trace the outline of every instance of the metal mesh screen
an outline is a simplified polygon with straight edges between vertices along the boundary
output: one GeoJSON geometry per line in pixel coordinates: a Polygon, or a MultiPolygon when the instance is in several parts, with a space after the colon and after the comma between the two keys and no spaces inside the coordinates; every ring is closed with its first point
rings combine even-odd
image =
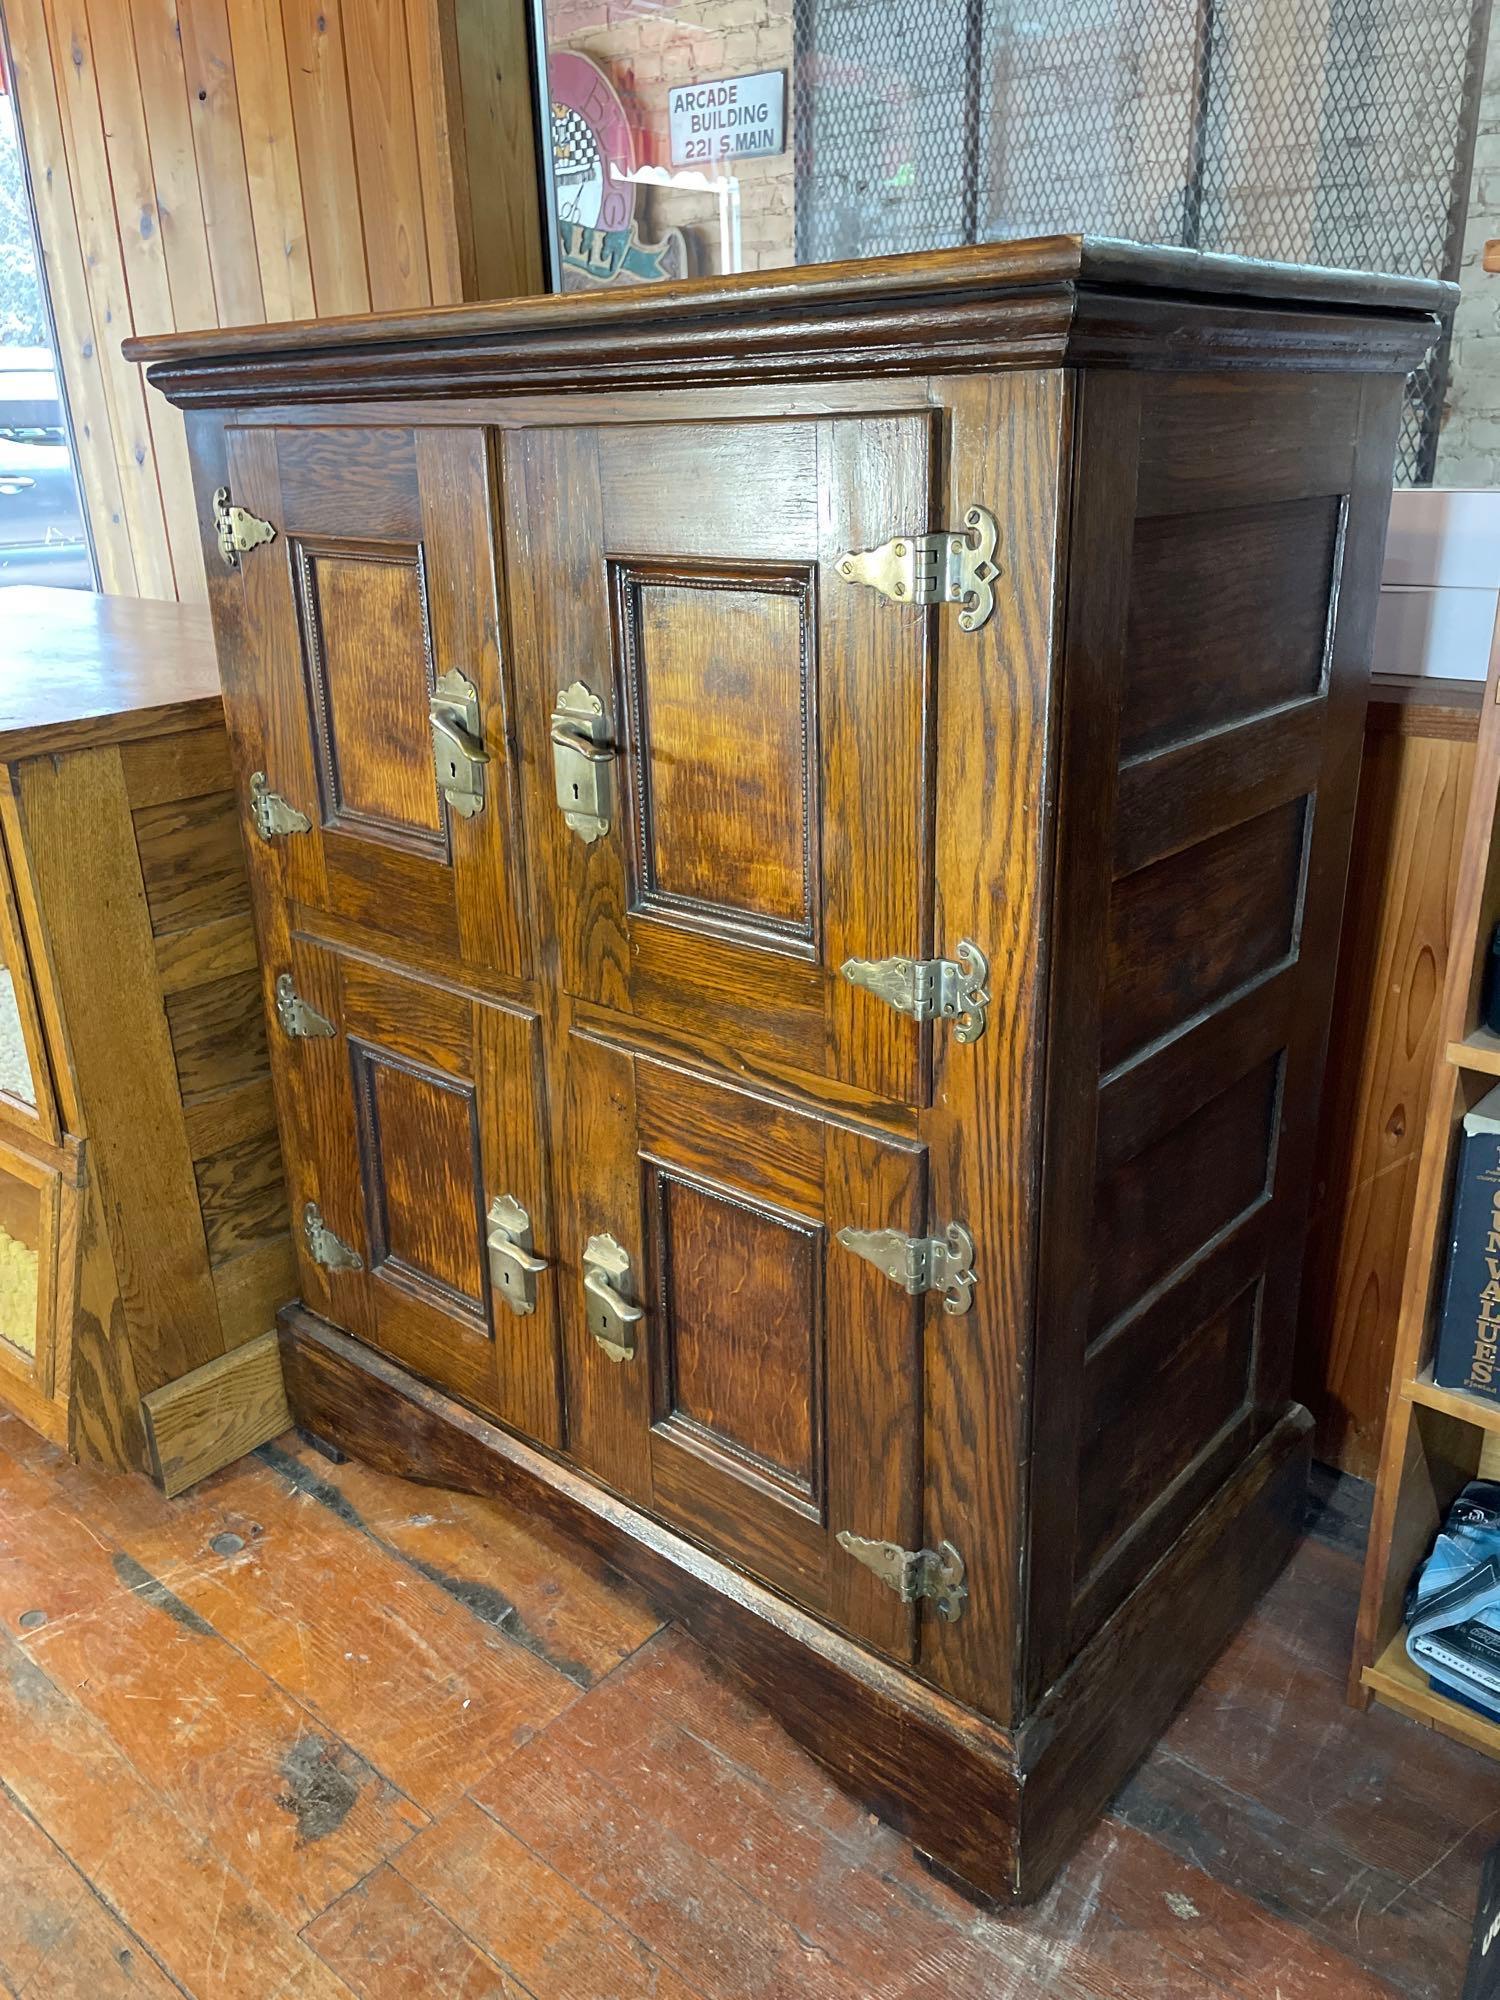
{"type": "MultiPolygon", "coordinates": [[[[1446,277],[1457,275],[1488,12],[1488,0],[1029,0],[795,0],[798,87],[797,254],[803,262],[1055,231],[1081,231],[1264,257],[1446,277]]],[[[1430,482],[1448,365],[1442,348],[1409,381],[1398,475],[1408,483],[1430,482]]]]}

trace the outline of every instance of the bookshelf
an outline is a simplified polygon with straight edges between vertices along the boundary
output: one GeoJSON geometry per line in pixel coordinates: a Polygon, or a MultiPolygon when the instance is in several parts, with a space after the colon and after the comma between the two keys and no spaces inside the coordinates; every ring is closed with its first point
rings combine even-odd
{"type": "Polygon", "coordinates": [[[1362,1707],[1373,1698],[1444,1733],[1500,1757],[1500,1724],[1432,1689],[1406,1654],[1402,1602],[1412,1572],[1428,1551],[1447,1507],[1473,1477],[1500,1477],[1500,1404],[1436,1385],[1431,1378],[1433,1321],[1444,1271],[1452,1161],[1464,1113],[1500,1081],[1500,1039],[1479,1024],[1480,983],[1489,940],[1500,915],[1500,624],[1498,619],[1487,674],[1450,934],[1436,1072],[1423,1131],[1410,1244],[1403,1281],[1393,1371],[1351,1673],[1349,1698],[1362,1707]]]}

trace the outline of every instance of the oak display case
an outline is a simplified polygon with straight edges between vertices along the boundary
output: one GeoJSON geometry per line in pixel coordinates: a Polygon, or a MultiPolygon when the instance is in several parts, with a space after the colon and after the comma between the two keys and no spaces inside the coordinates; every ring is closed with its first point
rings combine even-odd
{"type": "Polygon", "coordinates": [[[276,1308],[294,1287],[243,856],[208,617],[198,608],[45,588],[0,591],[0,1351],[0,1400],[58,1445],[108,1464],[148,1470],[172,1492],[286,1423],[272,1333],[276,1308]]]}

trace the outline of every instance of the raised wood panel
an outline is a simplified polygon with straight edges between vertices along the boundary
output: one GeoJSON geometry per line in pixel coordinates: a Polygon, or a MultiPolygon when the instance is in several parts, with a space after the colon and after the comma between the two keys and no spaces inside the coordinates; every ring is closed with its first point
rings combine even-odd
{"type": "Polygon", "coordinates": [[[226,1089],[262,1076],[268,1067],[260,981],[253,971],[216,980],[170,996],[166,1002],[166,1016],[181,1094],[188,1099],[226,1089]]]}
{"type": "Polygon", "coordinates": [[[1214,1095],[1135,1156],[1100,1178],[1091,1239],[1095,1247],[1091,1331],[1100,1335],[1146,1294],[1165,1284],[1206,1242],[1267,1195],[1272,1176],[1281,1068],[1279,1056],[1273,1054],[1214,1095]],[[1163,1189],[1172,1189],[1171,1201],[1163,1201],[1163,1189]]]}
{"type": "Polygon", "coordinates": [[[155,951],[159,981],[164,993],[176,993],[234,973],[254,971],[258,963],[253,928],[248,910],[208,920],[193,927],[172,931],[156,938],[155,951]]]}
{"type": "Polygon", "coordinates": [[[1143,518],[1136,532],[1121,721],[1121,756],[1125,762],[1208,730],[1222,728],[1321,688],[1343,507],[1338,494],[1253,507],[1220,509],[1188,517],[1161,515],[1143,518]]]}
{"type": "Polygon", "coordinates": [[[443,818],[433,767],[427,711],[435,677],[425,582],[419,547],[337,544],[321,547],[312,538],[299,537],[293,549],[299,616],[322,790],[324,823],[446,855],[443,818]]]}
{"type": "Polygon", "coordinates": [[[249,914],[249,893],[245,875],[238,799],[229,791],[141,808],[133,814],[134,832],[153,933],[160,937],[249,914]]]}
{"type": "Polygon", "coordinates": [[[356,1043],[351,1048],[360,1157],[364,1175],[369,1264],[373,1275],[415,1293],[446,1311],[471,1319],[477,1332],[487,1326],[481,1246],[480,1183],[478,1108],[473,1083],[356,1043]]]}
{"type": "Polygon", "coordinates": [[[1132,1325],[1090,1361],[1085,1380],[1084,1421],[1080,1444],[1079,1563],[1087,1574],[1103,1552],[1135,1525],[1240,1411],[1248,1396],[1260,1290],[1257,1278],[1200,1324],[1184,1326],[1178,1313],[1160,1334],[1147,1323],[1132,1325]]]}
{"type": "Polygon", "coordinates": [[[279,1238],[226,1261],[213,1271],[212,1279],[226,1351],[264,1332],[268,1311],[298,1294],[296,1258],[291,1233],[285,1230],[279,1238]]]}
{"type": "Polygon", "coordinates": [[[17,0],[5,10],[19,109],[86,506],[105,590],[161,597],[204,597],[197,515],[181,419],[119,354],[123,336],[430,305],[540,291],[546,286],[524,3],[515,0],[87,0],[17,0]]]}
{"type": "Polygon", "coordinates": [[[809,573],[776,578],[641,569],[623,564],[617,569],[617,601],[627,699],[635,847],[634,907],[744,935],[761,928],[814,949],[821,896],[815,858],[818,811],[815,646],[809,573]]]}
{"type": "MultiPolygon", "coordinates": [[[[122,745],[120,763],[132,811],[234,790],[235,782],[229,743],[220,721],[210,728],[194,728],[122,745]]],[[[205,667],[211,663],[211,633],[205,628],[203,642],[205,667]]]]}
{"type": "Polygon", "coordinates": [[[195,1175],[211,1267],[215,1268],[284,1236],[287,1228],[287,1202],[279,1144],[273,1130],[237,1139],[212,1156],[195,1162],[195,1175]]]}
{"type": "Polygon", "coordinates": [[[659,1299],[656,1424],[707,1457],[721,1457],[787,1491],[821,1513],[823,1441],[820,1285],[824,1245],[820,1225],[695,1182],[659,1166],[649,1175],[648,1214],[659,1299]],[[728,1307],[743,1298],[754,1298],[754,1315],[738,1316],[728,1307]]]}
{"type": "Polygon", "coordinates": [[[186,1129],[195,1165],[210,1159],[224,1149],[275,1132],[275,1111],[269,1075],[260,1075],[220,1093],[198,1099],[185,1108],[186,1129]]]}
{"type": "Polygon", "coordinates": [[[1101,1061],[1106,1071],[1285,960],[1295,950],[1308,812],[1300,797],[1116,882],[1109,903],[1101,1061]]]}

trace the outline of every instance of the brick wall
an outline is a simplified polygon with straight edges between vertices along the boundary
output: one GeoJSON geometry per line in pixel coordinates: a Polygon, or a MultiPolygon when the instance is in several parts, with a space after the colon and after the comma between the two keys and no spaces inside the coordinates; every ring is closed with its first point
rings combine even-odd
{"type": "Polygon", "coordinates": [[[1484,243],[1500,237],[1500,26],[1491,29],[1478,126],[1460,283],[1462,296],[1455,319],[1449,381],[1438,452],[1435,481],[1436,485],[1500,487],[1500,273],[1486,273],[1481,266],[1484,243]]]}
{"type": "MultiPolygon", "coordinates": [[[[671,167],[667,109],[668,86],[777,69],[787,74],[787,133],[794,132],[792,0],[675,0],[669,16],[629,0],[547,0],[549,45],[570,48],[595,60],[624,102],[637,138],[638,163],[671,167]]],[[[742,266],[751,271],[790,263],[794,256],[794,169],[791,149],[776,157],[739,159],[731,164],[741,188],[742,266]]],[[[684,230],[695,275],[719,270],[718,204],[714,197],[638,187],[636,213],[642,239],[649,242],[670,226],[684,230]]]]}

